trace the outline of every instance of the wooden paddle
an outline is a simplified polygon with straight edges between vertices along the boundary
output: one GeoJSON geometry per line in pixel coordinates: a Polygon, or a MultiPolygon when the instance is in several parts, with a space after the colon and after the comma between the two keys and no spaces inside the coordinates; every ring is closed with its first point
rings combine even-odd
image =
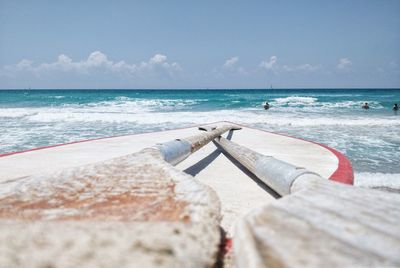
{"type": "Polygon", "coordinates": [[[376,190],[359,188],[331,181],[305,169],[256,152],[219,136],[215,141],[221,148],[244,166],[266,184],[284,197],[272,204],[256,208],[245,217],[237,226],[234,238],[234,250],[237,267],[380,267],[386,266],[393,267],[400,267],[400,195],[376,190]]]}

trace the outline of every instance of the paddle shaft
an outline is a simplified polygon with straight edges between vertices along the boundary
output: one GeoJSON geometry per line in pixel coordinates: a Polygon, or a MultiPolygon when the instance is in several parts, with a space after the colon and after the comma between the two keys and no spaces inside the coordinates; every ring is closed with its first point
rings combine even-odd
{"type": "Polygon", "coordinates": [[[266,184],[279,194],[283,196],[291,193],[292,184],[298,179],[303,177],[321,178],[318,174],[311,172],[304,168],[295,166],[286,162],[274,158],[274,157],[261,154],[222,137],[220,137],[214,140],[218,145],[230,155],[266,184]]]}
{"type": "Polygon", "coordinates": [[[187,158],[188,156],[224,133],[229,130],[238,129],[235,125],[224,125],[210,131],[182,139],[178,139],[161,144],[157,144],[154,148],[160,151],[164,160],[170,164],[175,165],[187,158]]]}

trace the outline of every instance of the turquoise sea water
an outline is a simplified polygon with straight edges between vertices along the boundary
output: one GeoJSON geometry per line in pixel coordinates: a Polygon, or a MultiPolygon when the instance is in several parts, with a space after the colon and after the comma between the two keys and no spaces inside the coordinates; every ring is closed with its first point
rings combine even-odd
{"type": "Polygon", "coordinates": [[[395,102],[400,103],[400,89],[271,89],[266,90],[28,90],[0,90],[0,154],[54,144],[62,143],[84,139],[168,129],[224,120],[240,123],[272,131],[291,135],[326,144],[341,151],[351,159],[355,172],[365,177],[372,176],[389,176],[400,181],[400,111],[397,115],[390,109],[395,102]],[[272,108],[266,112],[261,105],[266,99],[272,108]],[[367,111],[360,108],[363,102],[368,102],[371,108],[367,111]]]}

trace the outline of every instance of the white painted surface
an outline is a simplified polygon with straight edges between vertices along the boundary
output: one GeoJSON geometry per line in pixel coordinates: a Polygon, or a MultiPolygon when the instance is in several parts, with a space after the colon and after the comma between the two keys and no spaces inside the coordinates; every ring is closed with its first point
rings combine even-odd
{"type": "MultiPolygon", "coordinates": [[[[174,130],[110,138],[61,146],[12,155],[0,158],[0,182],[12,180],[31,175],[57,171],[61,169],[93,163],[135,152],[158,143],[165,142],[178,138],[183,138],[200,133],[196,126],[191,128],[174,130]]],[[[176,166],[182,170],[189,169],[197,179],[210,186],[217,192],[222,204],[222,226],[231,234],[236,220],[239,216],[243,215],[253,208],[274,201],[274,197],[260,187],[241,170],[230,161],[225,155],[214,152],[217,148],[214,144],[210,143],[176,166]],[[201,166],[204,162],[204,168],[194,168],[193,165],[201,166]],[[206,160],[214,159],[210,162],[206,160]]],[[[244,127],[243,129],[233,133],[232,140],[240,144],[265,155],[269,155],[297,166],[302,166],[327,178],[337,169],[338,159],[332,152],[316,144],[293,138],[244,127]]]]}

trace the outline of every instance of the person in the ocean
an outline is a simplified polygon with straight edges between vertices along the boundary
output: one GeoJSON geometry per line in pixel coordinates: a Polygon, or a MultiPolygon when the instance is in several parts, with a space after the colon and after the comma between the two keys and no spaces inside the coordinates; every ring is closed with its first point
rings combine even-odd
{"type": "Polygon", "coordinates": [[[367,102],[361,107],[364,109],[369,109],[369,106],[367,102]]]}
{"type": "Polygon", "coordinates": [[[396,112],[397,111],[399,110],[398,104],[396,103],[395,103],[392,109],[392,110],[396,112]]]}
{"type": "Polygon", "coordinates": [[[270,106],[268,102],[266,102],[264,106],[264,109],[267,110],[271,107],[270,106]]]}

